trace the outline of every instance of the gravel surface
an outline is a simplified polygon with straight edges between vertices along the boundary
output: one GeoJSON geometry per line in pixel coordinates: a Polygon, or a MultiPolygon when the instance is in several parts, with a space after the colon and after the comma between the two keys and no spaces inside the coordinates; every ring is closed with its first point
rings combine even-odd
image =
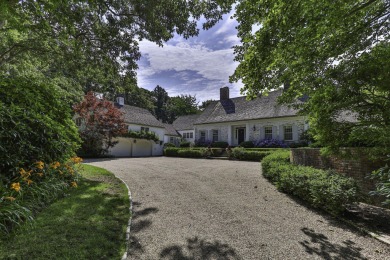
{"type": "Polygon", "coordinates": [[[219,160],[155,157],[153,158],[134,158],[87,161],[87,163],[107,169],[126,182],[130,188],[133,200],[133,215],[129,253],[129,259],[298,259],[390,259],[390,247],[370,237],[365,236],[334,219],[330,216],[303,206],[299,202],[280,192],[261,175],[260,163],[219,160]]]}

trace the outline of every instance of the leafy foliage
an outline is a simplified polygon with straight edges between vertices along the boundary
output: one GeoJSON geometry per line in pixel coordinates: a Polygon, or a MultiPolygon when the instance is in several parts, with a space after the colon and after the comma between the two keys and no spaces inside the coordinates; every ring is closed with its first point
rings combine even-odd
{"type": "Polygon", "coordinates": [[[317,208],[322,208],[334,214],[340,214],[345,210],[345,206],[358,201],[358,188],[356,183],[353,179],[334,173],[305,166],[297,166],[289,163],[289,151],[276,151],[265,157],[262,161],[262,167],[263,175],[270,180],[282,191],[298,197],[308,202],[313,206],[317,208]]]}
{"type": "Polygon", "coordinates": [[[86,92],[90,90],[104,92],[119,86],[127,86],[122,82],[124,78],[135,81],[137,65],[136,61],[140,58],[139,41],[145,39],[160,45],[172,38],[176,34],[182,35],[186,38],[197,35],[199,31],[197,21],[204,16],[203,29],[207,29],[211,27],[222,18],[222,14],[229,12],[234,1],[222,1],[218,0],[206,1],[192,0],[188,1],[180,0],[154,1],[122,0],[108,1],[104,0],[88,1],[83,0],[67,1],[40,1],[28,0],[26,1],[2,1],[0,15],[0,67],[19,66],[22,59],[37,59],[35,65],[45,69],[48,73],[57,73],[67,78],[73,79],[75,84],[84,87],[86,92]]]}
{"type": "Polygon", "coordinates": [[[132,138],[141,139],[152,140],[156,142],[159,141],[159,137],[153,132],[147,131],[136,131],[130,130],[130,131],[121,135],[123,137],[128,137],[132,138]]]}
{"type": "Polygon", "coordinates": [[[235,159],[247,161],[255,161],[260,162],[263,158],[271,153],[270,151],[251,151],[246,149],[242,147],[236,147],[232,149],[232,153],[230,157],[235,159]]]}
{"type": "Polygon", "coordinates": [[[247,148],[252,148],[254,147],[254,143],[251,141],[243,141],[245,142],[241,142],[239,145],[240,147],[247,148]]]}
{"type": "Polygon", "coordinates": [[[61,98],[61,93],[55,86],[36,83],[22,78],[0,78],[0,183],[6,184],[13,178],[18,176],[18,169],[42,160],[47,162],[58,161],[62,162],[73,156],[80,140],[77,131],[70,114],[71,110],[61,98]]]}
{"type": "Polygon", "coordinates": [[[182,150],[178,150],[177,155],[178,157],[195,158],[200,158],[204,157],[204,152],[203,150],[193,149],[180,149],[182,150]]]}
{"type": "Polygon", "coordinates": [[[213,142],[211,143],[211,147],[216,148],[226,148],[230,145],[226,142],[224,141],[216,141],[218,142],[213,142]]]}
{"type": "Polygon", "coordinates": [[[254,98],[260,92],[265,93],[282,85],[286,87],[280,101],[295,105],[308,115],[315,139],[332,152],[336,152],[338,147],[352,145],[376,146],[379,154],[390,154],[389,120],[390,94],[389,84],[390,56],[389,30],[390,26],[390,2],[385,0],[372,1],[368,0],[325,1],[248,0],[239,2],[236,8],[236,17],[239,23],[238,29],[242,44],[235,47],[236,60],[240,62],[230,81],[242,80],[245,86],[242,91],[254,98]],[[309,97],[306,103],[297,102],[297,99],[309,97]]]}
{"type": "Polygon", "coordinates": [[[371,178],[377,180],[376,189],[375,191],[370,192],[370,194],[375,195],[384,196],[385,200],[382,204],[388,207],[390,206],[390,167],[387,165],[373,172],[371,178]]]}
{"type": "Polygon", "coordinates": [[[113,138],[123,135],[126,131],[126,127],[124,123],[122,112],[114,106],[114,104],[104,99],[100,99],[95,96],[93,92],[88,92],[85,96],[83,101],[73,107],[76,116],[82,119],[82,124],[79,130],[80,131],[80,135],[83,141],[81,149],[81,153],[86,155],[99,156],[103,155],[108,152],[108,149],[114,146],[117,142],[113,141],[113,138]]]}

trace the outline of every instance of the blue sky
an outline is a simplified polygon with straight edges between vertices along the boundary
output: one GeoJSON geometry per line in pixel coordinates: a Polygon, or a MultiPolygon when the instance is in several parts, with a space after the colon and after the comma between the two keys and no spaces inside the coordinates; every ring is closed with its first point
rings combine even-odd
{"type": "Polygon", "coordinates": [[[186,40],[180,36],[176,36],[161,47],[149,41],[144,41],[140,42],[140,48],[142,57],[138,63],[139,67],[138,72],[138,86],[152,91],[158,85],[162,86],[170,96],[175,96],[181,94],[185,94],[196,95],[197,100],[201,102],[208,99],[219,99],[219,88],[225,86],[230,87],[230,97],[235,97],[240,96],[241,83],[229,84],[229,76],[232,75],[238,63],[233,61],[234,58],[232,46],[239,44],[236,27],[237,21],[229,18],[233,15],[233,10],[230,14],[224,15],[224,19],[212,28],[206,31],[201,30],[199,36],[190,38],[186,40]]]}

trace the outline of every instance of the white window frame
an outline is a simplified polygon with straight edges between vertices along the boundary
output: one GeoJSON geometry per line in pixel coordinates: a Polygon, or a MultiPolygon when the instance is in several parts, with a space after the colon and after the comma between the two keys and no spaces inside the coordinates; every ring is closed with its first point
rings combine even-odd
{"type": "Polygon", "coordinates": [[[189,138],[192,139],[193,139],[193,132],[190,132],[189,134],[189,138]]]}
{"type": "Polygon", "coordinates": [[[149,132],[149,127],[141,127],[141,131],[148,132],[149,132]]]}
{"type": "Polygon", "coordinates": [[[212,141],[214,142],[218,142],[219,140],[219,131],[214,129],[213,131],[212,129],[212,141]]]}
{"type": "Polygon", "coordinates": [[[287,141],[293,141],[293,129],[292,125],[287,125],[283,127],[284,131],[284,140],[287,141]],[[291,138],[289,138],[290,136],[291,134],[291,138]],[[290,131],[287,131],[288,130],[290,131]]]}
{"type": "Polygon", "coordinates": [[[272,139],[273,137],[273,127],[271,126],[265,126],[264,129],[264,139],[272,139]]]}
{"type": "Polygon", "coordinates": [[[200,138],[198,138],[202,141],[206,141],[206,131],[205,130],[201,130],[200,133],[200,138]]]}

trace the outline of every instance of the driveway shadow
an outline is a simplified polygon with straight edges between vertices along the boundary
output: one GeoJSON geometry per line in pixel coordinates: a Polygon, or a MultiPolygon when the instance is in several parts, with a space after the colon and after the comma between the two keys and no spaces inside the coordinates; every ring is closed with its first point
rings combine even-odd
{"type": "Polygon", "coordinates": [[[324,259],[335,259],[356,260],[360,260],[367,259],[361,253],[362,248],[355,246],[355,243],[349,240],[343,241],[342,244],[331,243],[325,235],[318,233],[311,229],[307,228],[301,228],[302,232],[310,238],[310,240],[306,240],[299,242],[305,249],[307,253],[311,255],[315,255],[319,256],[324,259]]]}
{"type": "Polygon", "coordinates": [[[228,245],[220,242],[219,241],[209,242],[205,240],[195,237],[193,238],[187,239],[187,246],[182,246],[176,245],[170,246],[162,250],[160,254],[160,259],[173,260],[193,260],[197,259],[208,260],[214,259],[223,260],[237,260],[242,258],[238,257],[234,249],[228,245]]]}
{"type": "Polygon", "coordinates": [[[141,243],[138,237],[139,232],[148,228],[151,226],[152,222],[151,220],[146,218],[151,214],[158,212],[158,208],[152,207],[143,208],[141,203],[133,201],[132,205],[133,205],[132,219],[130,235],[129,242],[128,257],[133,257],[142,254],[144,251],[144,247],[141,243]]]}

